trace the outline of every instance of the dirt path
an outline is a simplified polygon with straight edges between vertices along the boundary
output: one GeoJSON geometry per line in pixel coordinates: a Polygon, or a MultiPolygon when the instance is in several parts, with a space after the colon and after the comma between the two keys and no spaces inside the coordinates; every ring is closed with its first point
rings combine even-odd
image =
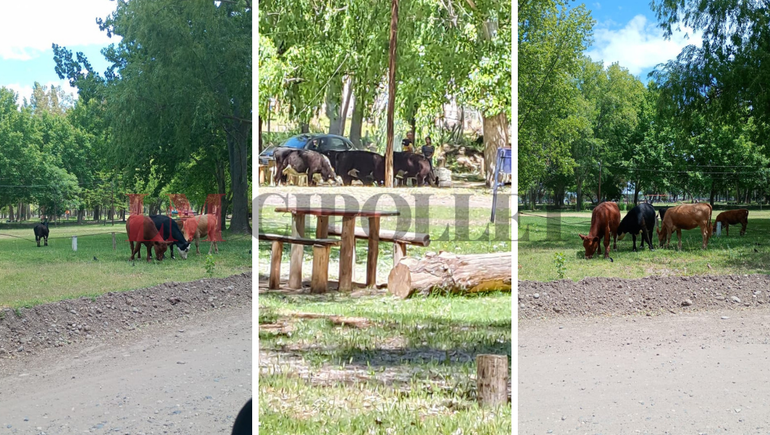
{"type": "Polygon", "coordinates": [[[67,328],[40,320],[70,325],[57,319],[66,314],[83,317],[70,332],[87,319],[89,310],[69,309],[66,305],[86,304],[89,300],[66,301],[39,307],[22,314],[22,319],[2,319],[0,323],[0,344],[8,344],[8,331],[17,331],[14,339],[25,344],[6,352],[0,362],[0,435],[9,434],[229,434],[238,411],[251,396],[252,334],[251,273],[220,280],[204,280],[103,296],[87,304],[116,320],[110,327],[91,319],[87,339],[76,340],[77,334],[68,334],[68,344],[63,344],[52,331],[67,328]],[[156,309],[163,314],[161,320],[150,315],[151,310],[138,303],[152,294],[159,300],[174,300],[171,294],[185,302],[168,302],[169,309],[161,305],[156,309]],[[128,298],[139,313],[130,309],[124,312],[116,302],[128,298]],[[50,339],[24,342],[28,336],[46,336],[50,339]],[[32,324],[24,328],[18,324],[26,319],[32,324]],[[131,315],[130,323],[123,317],[131,315]]]}
{"type": "MultiPolygon", "coordinates": [[[[539,284],[536,288],[552,296],[535,314],[531,303],[524,302],[526,317],[520,313],[518,359],[519,434],[613,434],[617,433],[662,434],[770,433],[770,312],[761,293],[768,290],[766,277],[700,277],[697,284],[690,278],[664,284],[654,281],[647,300],[640,293],[642,280],[607,280],[603,294],[599,279],[578,283],[539,284]],[[632,294],[614,295],[605,293],[608,288],[617,289],[620,284],[632,294]],[[629,299],[644,301],[646,306],[636,314],[629,299]],[[688,296],[694,304],[683,306],[679,301],[681,296],[688,296]],[[736,302],[732,297],[748,299],[751,303],[736,302]],[[678,295],[678,290],[688,288],[690,294],[678,295]],[[557,300],[560,314],[553,314],[557,300]]],[[[531,282],[519,287],[528,293],[534,288],[531,282]]],[[[519,304],[528,300],[526,294],[519,294],[519,304]]]]}

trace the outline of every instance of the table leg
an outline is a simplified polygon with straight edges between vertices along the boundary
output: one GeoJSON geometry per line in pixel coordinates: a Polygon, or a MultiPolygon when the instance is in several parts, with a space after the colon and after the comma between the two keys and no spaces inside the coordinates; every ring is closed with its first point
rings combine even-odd
{"type": "MultiPolygon", "coordinates": [[[[300,289],[302,286],[302,274],[303,252],[303,245],[297,244],[292,244],[291,248],[290,265],[290,273],[288,287],[292,289],[300,289]]],[[[292,221],[292,236],[299,237],[304,237],[305,229],[305,215],[301,213],[294,213],[292,221]]]]}
{"type": "Polygon", "coordinates": [[[328,230],[329,216],[317,216],[316,239],[323,239],[328,238],[328,230]]]}
{"type": "Polygon", "coordinates": [[[376,281],[377,277],[376,273],[379,248],[379,241],[380,221],[380,217],[369,217],[369,224],[368,253],[367,264],[366,283],[367,287],[371,287],[376,286],[376,281]]]}
{"type": "Polygon", "coordinates": [[[328,268],[330,248],[331,247],[322,245],[313,245],[313,266],[311,282],[311,293],[326,293],[328,286],[328,268]]]}
{"type": "Polygon", "coordinates": [[[340,254],[339,279],[339,291],[348,291],[352,290],[352,269],[354,266],[353,261],[353,252],[355,248],[355,216],[343,216],[342,223],[340,254]]]}

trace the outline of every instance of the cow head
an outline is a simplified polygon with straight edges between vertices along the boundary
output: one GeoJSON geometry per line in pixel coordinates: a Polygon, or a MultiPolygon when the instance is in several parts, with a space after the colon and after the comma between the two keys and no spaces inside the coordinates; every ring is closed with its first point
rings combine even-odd
{"type": "Polygon", "coordinates": [[[663,247],[664,244],[667,236],[666,231],[662,231],[661,228],[656,228],[656,231],[658,235],[659,242],[659,246],[662,247],[663,247]]]}
{"type": "Polygon", "coordinates": [[[187,259],[188,254],[190,250],[191,245],[188,243],[184,249],[179,248],[179,252],[182,258],[183,259],[187,259]]]}
{"type": "Polygon", "coordinates": [[[586,236],[579,234],[580,237],[583,241],[583,245],[585,249],[585,259],[591,259],[593,255],[599,247],[600,237],[596,236],[589,236],[591,235],[586,236]]]}
{"type": "Polygon", "coordinates": [[[154,247],[155,253],[155,257],[157,261],[162,261],[165,253],[168,248],[170,242],[162,241],[164,242],[154,241],[152,243],[154,247]]]}
{"type": "Polygon", "coordinates": [[[623,240],[625,236],[628,233],[622,232],[624,233],[619,232],[617,235],[617,240],[623,240]]]}

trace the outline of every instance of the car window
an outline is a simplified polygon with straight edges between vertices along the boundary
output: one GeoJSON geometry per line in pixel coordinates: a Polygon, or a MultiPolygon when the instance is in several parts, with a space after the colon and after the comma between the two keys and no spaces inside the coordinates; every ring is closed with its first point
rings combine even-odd
{"type": "Polygon", "coordinates": [[[321,151],[346,151],[350,149],[350,146],[341,139],[340,138],[328,137],[330,138],[325,138],[326,140],[322,147],[321,151]]]}
{"type": "Polygon", "coordinates": [[[308,141],[305,147],[305,149],[317,151],[319,147],[319,142],[320,144],[321,140],[317,138],[308,141]]]}

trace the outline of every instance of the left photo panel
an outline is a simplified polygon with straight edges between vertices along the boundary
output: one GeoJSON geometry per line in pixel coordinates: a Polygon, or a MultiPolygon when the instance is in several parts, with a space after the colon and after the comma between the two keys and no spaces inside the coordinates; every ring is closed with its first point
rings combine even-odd
{"type": "Polygon", "coordinates": [[[34,14],[18,2],[0,4],[0,434],[126,433],[251,434],[252,364],[252,138],[252,9],[249,1],[209,2],[87,0],[71,5],[43,0],[34,14]]]}

